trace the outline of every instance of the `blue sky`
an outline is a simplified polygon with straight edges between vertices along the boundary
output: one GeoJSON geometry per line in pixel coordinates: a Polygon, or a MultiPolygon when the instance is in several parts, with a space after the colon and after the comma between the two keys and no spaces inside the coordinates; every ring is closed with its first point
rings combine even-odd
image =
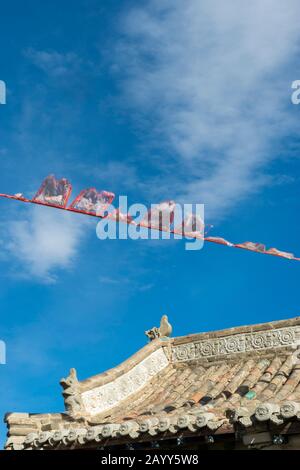
{"type": "MultiPolygon", "coordinates": [[[[298,23],[300,4],[296,1],[258,0],[242,6],[237,0],[225,2],[208,0],[186,2],[157,0],[144,2],[77,0],[71,9],[68,1],[0,2],[0,79],[7,83],[7,104],[0,106],[0,192],[34,194],[43,178],[50,173],[72,180],[75,196],[81,189],[91,186],[128,196],[129,202],[154,203],[166,199],[205,204],[206,222],[214,225],[211,235],[224,237],[235,242],[258,241],[300,255],[299,230],[300,211],[299,190],[300,163],[299,156],[300,107],[291,104],[291,83],[300,78],[299,54],[300,34],[298,23]]],[[[97,240],[95,222],[83,216],[1,200],[0,218],[0,291],[1,319],[0,338],[7,343],[7,364],[0,366],[1,384],[0,414],[10,411],[40,412],[63,411],[63,404],[59,381],[74,366],[82,379],[114,366],[146,344],[145,330],[157,324],[162,314],[168,314],[176,336],[185,334],[292,317],[299,315],[299,263],[208,244],[200,251],[185,251],[184,241],[97,240]]],[[[1,441],[5,436],[4,424],[1,429],[1,441]]]]}

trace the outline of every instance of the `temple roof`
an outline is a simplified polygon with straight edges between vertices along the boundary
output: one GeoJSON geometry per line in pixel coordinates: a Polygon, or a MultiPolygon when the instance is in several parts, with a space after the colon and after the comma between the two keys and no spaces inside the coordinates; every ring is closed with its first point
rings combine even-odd
{"type": "Polygon", "coordinates": [[[280,431],[286,428],[287,423],[294,422],[300,417],[300,316],[293,319],[173,338],[157,337],[122,364],[101,374],[79,382],[75,369],[71,369],[69,376],[61,380],[66,411],[62,413],[37,414],[23,413],[8,413],[5,418],[8,428],[7,448],[19,449],[28,448],[61,448],[98,447],[133,442],[141,442],[165,439],[175,436],[208,435],[214,434],[243,433],[265,425],[273,426],[280,431]]]}

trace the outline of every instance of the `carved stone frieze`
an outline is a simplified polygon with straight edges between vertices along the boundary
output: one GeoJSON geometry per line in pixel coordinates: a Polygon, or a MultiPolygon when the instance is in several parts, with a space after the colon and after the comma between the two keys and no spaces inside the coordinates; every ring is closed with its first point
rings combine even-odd
{"type": "Polygon", "coordinates": [[[91,415],[95,415],[113,407],[123,400],[127,398],[132,394],[137,392],[145,386],[148,381],[166,367],[169,363],[169,362],[162,348],[155,351],[142,361],[120,377],[106,384],[88,391],[83,392],[81,396],[82,402],[86,412],[91,415]]]}
{"type": "Polygon", "coordinates": [[[173,346],[172,351],[172,361],[174,362],[191,360],[228,355],[239,353],[284,347],[289,346],[297,346],[299,343],[299,327],[288,327],[284,328],[257,332],[241,334],[193,342],[173,346]]]}

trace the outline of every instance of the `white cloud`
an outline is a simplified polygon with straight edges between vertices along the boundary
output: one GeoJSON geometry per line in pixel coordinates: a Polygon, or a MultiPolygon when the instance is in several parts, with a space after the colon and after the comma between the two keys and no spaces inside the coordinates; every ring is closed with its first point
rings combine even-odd
{"type": "Polygon", "coordinates": [[[132,295],[137,292],[142,292],[147,291],[153,288],[155,284],[152,282],[144,282],[140,280],[141,276],[136,275],[142,273],[137,271],[139,270],[135,270],[135,273],[130,278],[128,277],[118,275],[112,276],[101,276],[99,279],[100,284],[105,286],[117,286],[124,289],[127,295],[132,295]]]}
{"type": "Polygon", "coordinates": [[[74,214],[48,208],[32,207],[23,220],[8,223],[6,235],[7,235],[6,247],[10,254],[17,263],[18,271],[14,273],[19,277],[23,278],[32,277],[46,283],[55,282],[56,278],[54,272],[59,269],[68,269],[72,267],[72,263],[77,256],[83,237],[87,230],[87,222],[84,218],[74,214]]]}
{"type": "Polygon", "coordinates": [[[174,179],[174,172],[181,175],[177,182],[177,190],[180,197],[198,202],[204,202],[208,213],[215,216],[223,214],[246,196],[257,190],[270,179],[264,175],[265,164],[275,157],[278,140],[289,133],[296,124],[291,122],[287,109],[290,105],[290,84],[295,77],[291,72],[292,61],[299,48],[300,31],[298,24],[300,5],[296,0],[285,2],[270,0],[256,0],[251,2],[202,0],[178,1],[152,0],[143,7],[130,10],[123,19],[123,38],[119,44],[117,57],[121,64],[119,68],[124,94],[128,104],[140,113],[139,124],[148,120],[148,128],[155,144],[165,151],[167,159],[173,156],[173,171],[166,177],[174,179]]]}
{"type": "Polygon", "coordinates": [[[49,51],[37,50],[30,48],[25,51],[25,55],[35,66],[39,68],[48,75],[53,78],[57,78],[64,77],[67,75],[73,74],[78,72],[82,64],[80,57],[76,54],[74,52],[60,53],[56,51],[49,51]]]}

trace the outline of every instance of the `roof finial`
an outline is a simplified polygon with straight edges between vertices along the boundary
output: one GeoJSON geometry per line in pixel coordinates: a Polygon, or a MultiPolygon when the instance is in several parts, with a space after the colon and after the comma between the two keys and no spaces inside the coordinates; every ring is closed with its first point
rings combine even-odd
{"type": "Polygon", "coordinates": [[[168,320],[168,319],[167,315],[162,315],[160,323],[160,327],[153,327],[152,329],[145,331],[146,336],[152,341],[153,340],[157,338],[169,337],[172,333],[172,327],[168,320]]]}

